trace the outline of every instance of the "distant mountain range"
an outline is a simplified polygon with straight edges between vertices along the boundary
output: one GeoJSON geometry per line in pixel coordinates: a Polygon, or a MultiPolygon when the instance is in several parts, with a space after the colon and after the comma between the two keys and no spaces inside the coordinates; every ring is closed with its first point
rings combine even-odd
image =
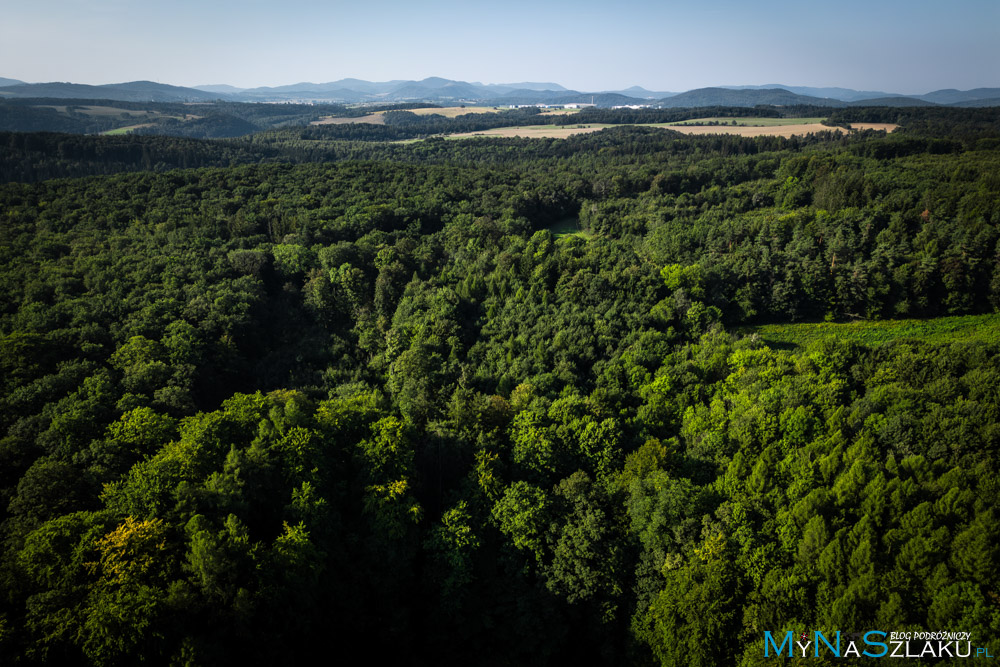
{"type": "Polygon", "coordinates": [[[224,84],[184,87],[141,81],[97,86],[62,82],[31,83],[0,77],[0,97],[112,100],[138,102],[205,102],[219,100],[242,102],[290,102],[387,103],[423,101],[444,104],[460,103],[502,105],[591,103],[604,107],[623,105],[649,105],[661,107],[788,105],[807,105],[837,107],[874,105],[887,106],[943,105],[962,106],[1000,106],[1000,88],[979,88],[967,91],[948,89],[912,96],[876,91],[860,91],[843,88],[819,88],[772,84],[761,86],[725,86],[692,90],[680,93],[651,91],[637,86],[621,90],[589,92],[570,90],[556,83],[525,82],[505,84],[486,84],[431,77],[419,81],[401,80],[374,82],[348,78],[326,83],[300,83],[276,87],[240,88],[224,84]]]}
{"type": "Polygon", "coordinates": [[[749,107],[763,104],[780,106],[809,105],[840,107],[847,106],[846,102],[831,98],[822,98],[797,94],[782,88],[748,89],[703,88],[685,92],[660,100],[657,105],[673,108],[713,106],[726,106],[749,107]]]}
{"type": "Polygon", "coordinates": [[[893,96],[898,97],[903,95],[891,94],[879,91],[860,91],[851,89],[835,87],[814,87],[792,86],[780,84],[768,84],[764,85],[719,86],[719,88],[738,90],[762,90],[779,88],[800,95],[823,98],[830,98],[841,101],[849,102],[893,96]]]}
{"type": "Polygon", "coordinates": [[[140,102],[174,102],[215,101],[220,95],[194,89],[174,86],[148,81],[131,82],[96,86],[92,85],[59,82],[30,84],[24,83],[0,87],[0,96],[11,97],[53,98],[68,99],[95,99],[140,102]]]}

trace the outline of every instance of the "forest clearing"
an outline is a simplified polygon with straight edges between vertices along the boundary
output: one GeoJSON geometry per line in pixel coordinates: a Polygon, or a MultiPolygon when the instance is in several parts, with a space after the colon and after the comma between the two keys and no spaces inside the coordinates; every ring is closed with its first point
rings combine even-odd
{"type": "Polygon", "coordinates": [[[776,347],[787,347],[803,348],[826,338],[830,338],[842,341],[851,341],[870,346],[882,345],[897,340],[918,340],[928,343],[941,344],[981,342],[994,345],[1000,342],[1000,314],[985,314],[921,319],[891,320],[874,321],[861,319],[849,322],[789,323],[760,325],[755,327],[741,327],[736,333],[759,336],[766,344],[776,347]]]}

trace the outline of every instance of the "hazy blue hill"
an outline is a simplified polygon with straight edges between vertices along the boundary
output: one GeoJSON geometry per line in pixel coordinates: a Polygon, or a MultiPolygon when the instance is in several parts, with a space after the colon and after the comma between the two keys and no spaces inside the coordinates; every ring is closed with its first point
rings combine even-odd
{"type": "Polygon", "coordinates": [[[292,90],[277,92],[262,90],[245,91],[233,97],[233,101],[250,102],[287,102],[299,100],[312,100],[324,102],[347,103],[354,103],[372,100],[372,96],[359,91],[340,88],[341,89],[317,90],[292,90]]]}
{"type": "Polygon", "coordinates": [[[282,86],[247,89],[236,95],[236,99],[260,101],[299,99],[305,98],[334,100],[348,102],[374,101],[379,99],[406,100],[456,99],[463,98],[477,99],[495,95],[488,93],[487,87],[435,77],[431,77],[420,81],[404,81],[372,82],[355,79],[344,79],[327,83],[304,82],[282,86]]]}
{"type": "MultiPolygon", "coordinates": [[[[356,79],[343,79],[335,82],[320,84],[305,82],[283,86],[246,89],[232,95],[233,99],[260,101],[303,98],[324,99],[346,102],[359,102],[385,100],[400,101],[436,101],[479,100],[493,104],[565,103],[569,94],[572,102],[589,102],[591,93],[582,93],[551,82],[530,82],[510,84],[489,84],[452,80],[440,77],[429,77],[419,81],[403,81],[373,82],[356,79]]],[[[609,93],[625,97],[615,99],[614,103],[640,103],[671,93],[657,93],[634,87],[628,91],[611,91],[607,93],[597,93],[598,98],[609,93]]]]}
{"type": "Polygon", "coordinates": [[[0,94],[23,97],[56,98],[94,98],[101,97],[102,89],[99,87],[82,84],[60,83],[24,84],[0,87],[0,94]]]}
{"type": "Polygon", "coordinates": [[[205,92],[222,94],[226,95],[230,95],[242,92],[244,89],[225,84],[214,84],[212,85],[203,85],[195,86],[192,88],[205,92]]]}
{"type": "Polygon", "coordinates": [[[432,89],[442,89],[457,85],[470,85],[465,82],[450,80],[439,77],[429,77],[413,83],[415,83],[421,86],[432,89]]]}
{"type": "Polygon", "coordinates": [[[580,93],[561,97],[554,102],[558,104],[585,103],[594,103],[598,106],[603,107],[607,107],[619,105],[625,105],[648,104],[650,100],[627,96],[617,93],[600,93],[596,94],[580,93]]]}
{"type": "Polygon", "coordinates": [[[1000,106],[1000,97],[993,97],[995,98],[983,99],[979,99],[959,102],[948,105],[954,107],[991,107],[1000,106]]]}
{"type": "Polygon", "coordinates": [[[849,103],[849,106],[865,107],[870,106],[901,107],[937,106],[937,104],[913,97],[899,96],[886,97],[860,100],[849,103]]]}
{"type": "Polygon", "coordinates": [[[650,100],[630,97],[616,93],[590,93],[575,91],[568,91],[561,93],[542,92],[526,90],[519,90],[505,96],[491,100],[490,103],[503,106],[510,105],[545,104],[595,104],[600,107],[608,107],[622,105],[628,105],[649,104],[650,100]]]}
{"type": "Polygon", "coordinates": [[[404,80],[394,80],[383,82],[373,82],[352,78],[346,78],[326,84],[332,89],[347,89],[369,94],[378,94],[387,92],[393,88],[408,82],[404,80]]]}
{"type": "Polygon", "coordinates": [[[878,91],[861,91],[839,87],[825,87],[791,86],[783,84],[767,84],[759,85],[718,86],[722,88],[736,90],[765,90],[782,89],[800,95],[823,98],[830,98],[847,102],[855,101],[863,99],[871,99],[896,96],[895,94],[878,91]]]}
{"type": "Polygon", "coordinates": [[[752,107],[759,105],[774,105],[778,106],[807,105],[841,107],[847,104],[839,100],[801,95],[782,89],[746,89],[702,88],[675,95],[658,101],[657,105],[669,108],[720,106],[752,107]]]}
{"type": "Polygon", "coordinates": [[[923,100],[940,104],[954,104],[968,102],[978,100],[989,100],[995,98],[1000,97],[1000,88],[979,88],[971,90],[963,91],[952,89],[945,89],[931,92],[920,96],[915,96],[923,100]]]}
{"type": "Polygon", "coordinates": [[[416,82],[406,82],[386,92],[388,98],[397,100],[420,99],[460,99],[496,101],[501,98],[515,97],[517,98],[530,97],[532,101],[554,102],[558,97],[568,94],[576,94],[576,91],[569,90],[557,84],[548,83],[504,84],[494,84],[486,85],[445,79],[437,77],[432,77],[416,82]]]}
{"type": "Polygon", "coordinates": [[[479,99],[484,97],[482,89],[463,82],[455,82],[438,79],[431,79],[418,82],[405,84],[394,89],[388,93],[387,98],[395,100],[450,99],[479,99]]]}
{"type": "Polygon", "coordinates": [[[849,102],[864,99],[872,99],[886,97],[892,97],[896,94],[879,91],[861,91],[838,87],[819,87],[797,86],[776,86],[797,94],[815,97],[826,98],[831,98],[849,102]]]}
{"type": "Polygon", "coordinates": [[[601,91],[606,94],[617,94],[635,98],[639,98],[647,100],[660,99],[674,96],[679,93],[666,91],[651,91],[639,86],[632,86],[628,88],[620,90],[613,90],[601,91]]]}
{"type": "Polygon", "coordinates": [[[133,92],[140,94],[163,95],[170,95],[182,97],[187,96],[193,96],[205,98],[213,98],[212,94],[205,94],[205,91],[199,91],[192,88],[175,86],[146,80],[139,80],[125,83],[104,85],[98,88],[133,92]]]}
{"type": "Polygon", "coordinates": [[[348,78],[324,83],[302,82],[279,86],[244,89],[226,84],[212,84],[189,88],[148,81],[138,81],[98,86],[63,82],[29,84],[18,80],[0,77],[0,96],[8,98],[99,99],[135,102],[201,102],[218,100],[257,102],[286,102],[300,100],[346,103],[421,101],[451,103],[462,101],[477,101],[494,105],[589,103],[592,99],[599,106],[654,103],[667,108],[714,106],[752,107],[757,105],[876,106],[910,106],[930,104],[972,106],[993,106],[1000,97],[1000,88],[981,88],[965,91],[948,89],[908,96],[876,91],[862,91],[837,87],[786,86],[781,84],[728,86],[701,88],[681,93],[652,91],[639,86],[596,93],[572,90],[552,82],[531,82],[500,84],[487,84],[431,77],[420,80],[396,80],[377,82],[348,78]]]}
{"type": "Polygon", "coordinates": [[[333,83],[322,83],[300,82],[298,83],[272,87],[259,87],[242,91],[247,94],[288,93],[313,93],[326,92],[343,88],[333,83]]]}
{"type": "Polygon", "coordinates": [[[557,99],[573,96],[573,101],[584,101],[581,99],[577,100],[576,96],[584,95],[578,91],[565,91],[558,93],[554,93],[550,91],[537,91],[525,89],[511,91],[506,95],[491,100],[491,103],[499,105],[538,104],[555,104],[557,99]]]}
{"type": "Polygon", "coordinates": [[[548,82],[522,82],[518,83],[488,84],[482,87],[489,88],[495,87],[513,90],[524,90],[549,91],[566,92],[568,89],[556,83],[548,82]]]}
{"type": "Polygon", "coordinates": [[[410,100],[436,98],[439,93],[435,90],[417,83],[406,83],[388,93],[387,98],[395,100],[410,100]]]}
{"type": "Polygon", "coordinates": [[[174,86],[147,81],[136,81],[126,83],[102,85],[98,86],[60,82],[30,84],[2,87],[0,92],[18,97],[76,99],[108,99],[118,101],[147,101],[164,102],[211,101],[218,98],[219,94],[188,88],[174,86]]]}
{"type": "Polygon", "coordinates": [[[242,90],[235,98],[255,101],[282,100],[301,98],[334,99],[342,99],[350,101],[361,101],[372,95],[383,94],[404,82],[400,81],[380,82],[371,82],[354,79],[343,79],[336,81],[323,83],[303,82],[273,87],[263,86],[242,90]]]}

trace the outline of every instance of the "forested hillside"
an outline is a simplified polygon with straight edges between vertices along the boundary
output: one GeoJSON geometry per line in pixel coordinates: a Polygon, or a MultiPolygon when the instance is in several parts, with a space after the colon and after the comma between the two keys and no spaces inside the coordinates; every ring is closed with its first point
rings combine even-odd
{"type": "MultiPolygon", "coordinates": [[[[5,664],[301,664],[319,654],[415,664],[561,665],[568,664],[754,665],[764,663],[764,631],[966,631],[993,655],[1000,653],[1000,487],[1000,346],[994,338],[940,342],[905,336],[874,345],[822,336],[803,347],[776,346],[737,327],[755,324],[980,315],[1000,310],[1000,129],[985,110],[939,111],[932,117],[895,109],[912,123],[897,134],[832,132],[800,138],[687,137],[667,130],[620,127],[561,140],[485,139],[387,144],[328,128],[280,130],[222,142],[156,137],[1,134],[3,180],[0,190],[0,659],[5,664]]],[[[892,110],[847,109],[836,122],[863,122],[892,110]]],[[[420,126],[410,115],[359,130],[420,126]]]]}

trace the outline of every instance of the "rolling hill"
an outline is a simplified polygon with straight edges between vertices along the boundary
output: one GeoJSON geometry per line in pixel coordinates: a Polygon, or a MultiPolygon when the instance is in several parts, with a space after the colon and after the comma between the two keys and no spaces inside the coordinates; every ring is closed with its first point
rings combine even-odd
{"type": "Polygon", "coordinates": [[[219,94],[194,89],[175,86],[148,81],[137,81],[125,83],[102,85],[97,86],[62,82],[23,84],[0,87],[0,94],[15,97],[73,99],[97,99],[142,102],[174,102],[211,101],[219,98],[219,94]]]}
{"type": "Polygon", "coordinates": [[[843,101],[830,98],[820,98],[796,94],[780,88],[755,90],[751,89],[736,90],[721,88],[702,88],[681,93],[658,101],[656,105],[668,108],[722,106],[751,107],[759,105],[773,105],[780,106],[807,105],[841,107],[847,105],[843,101]]]}
{"type": "Polygon", "coordinates": [[[988,100],[1000,97],[1000,88],[979,88],[966,91],[951,89],[939,90],[916,97],[925,101],[932,102],[939,104],[956,104],[967,103],[982,100],[988,100]]]}
{"type": "Polygon", "coordinates": [[[758,105],[843,107],[848,105],[875,106],[954,105],[967,106],[992,106],[1000,96],[1000,88],[979,88],[966,91],[944,89],[921,95],[907,95],[878,91],[860,91],[846,88],[790,86],[780,84],[709,87],[679,93],[654,91],[638,86],[618,90],[594,92],[572,90],[555,83],[528,82],[499,84],[487,84],[431,77],[420,80],[396,80],[377,82],[348,78],[322,83],[303,82],[271,87],[240,88],[224,84],[183,87],[147,81],[94,85],[61,82],[31,83],[0,77],[0,97],[17,98],[90,99],[141,102],[202,102],[220,100],[239,102],[283,102],[364,104],[393,102],[478,103],[497,105],[589,103],[592,99],[599,106],[630,105],[650,105],[668,108],[712,106],[754,107],[758,105]]]}

